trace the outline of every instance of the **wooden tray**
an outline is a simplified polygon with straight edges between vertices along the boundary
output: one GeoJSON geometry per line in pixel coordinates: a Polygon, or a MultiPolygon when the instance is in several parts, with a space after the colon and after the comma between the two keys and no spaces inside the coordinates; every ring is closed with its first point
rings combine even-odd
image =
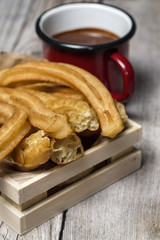
{"type": "Polygon", "coordinates": [[[0,189],[1,193],[0,202],[0,218],[16,231],[20,234],[22,234],[28,231],[52,217],[105,187],[136,170],[141,166],[141,152],[133,148],[134,144],[141,140],[141,126],[131,120],[128,120],[124,131],[115,138],[111,139],[100,137],[93,147],[86,151],[83,157],[80,159],[67,165],[61,166],[55,166],[51,163],[46,164],[45,168],[26,173],[18,172],[4,166],[3,167],[0,174],[0,189]]]}

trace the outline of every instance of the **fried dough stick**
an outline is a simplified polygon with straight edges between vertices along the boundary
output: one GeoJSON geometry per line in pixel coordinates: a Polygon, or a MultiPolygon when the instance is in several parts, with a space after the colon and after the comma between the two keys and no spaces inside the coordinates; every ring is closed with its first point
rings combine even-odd
{"type": "Polygon", "coordinates": [[[22,84],[26,81],[35,82],[35,81],[40,82],[53,82],[62,84],[66,85],[70,85],[74,88],[79,89],[82,93],[88,100],[92,106],[95,110],[99,119],[101,127],[101,133],[103,136],[107,136],[112,138],[116,136],[117,134],[123,130],[124,126],[120,116],[115,105],[112,97],[108,90],[104,86],[97,78],[85,71],[77,67],[72,66],[67,64],[46,62],[27,62],[29,63],[20,64],[13,68],[7,70],[0,74],[0,85],[5,86],[13,85],[16,83],[22,84]]]}
{"type": "Polygon", "coordinates": [[[10,104],[0,101],[0,108],[1,124],[3,123],[3,124],[0,129],[0,161],[8,155],[19,143],[29,131],[31,127],[27,120],[27,113],[21,109],[20,110],[16,107],[10,104]]]}
{"type": "Polygon", "coordinates": [[[38,130],[40,131],[35,132],[24,138],[22,140],[8,157],[9,163],[11,165],[15,168],[21,171],[28,171],[33,170],[37,168],[48,161],[50,157],[52,161],[57,164],[66,164],[70,162],[74,161],[83,156],[84,152],[84,150],[80,139],[74,132],[70,135],[63,139],[56,139],[50,138],[45,134],[43,130],[38,130]]]}
{"type": "Polygon", "coordinates": [[[51,145],[53,144],[51,159],[54,162],[60,165],[61,164],[66,164],[68,163],[76,160],[83,156],[84,152],[84,151],[80,138],[74,133],[68,136],[69,137],[63,139],[51,140],[51,145]]]}
{"type": "MultiPolygon", "coordinates": [[[[41,90],[41,95],[43,95],[43,92],[47,91],[47,96],[49,93],[49,95],[53,102],[54,99],[55,100],[68,98],[72,98],[78,100],[82,100],[87,101],[85,97],[78,91],[74,89],[72,89],[68,87],[60,86],[56,86],[56,84],[53,88],[53,84],[41,83],[37,83],[39,84],[35,84],[25,85],[18,88],[23,89],[25,89],[30,91],[35,90],[36,96],[41,90]]],[[[114,99],[114,102],[117,109],[124,124],[127,121],[128,117],[126,113],[125,108],[123,104],[114,99]]],[[[43,100],[42,97],[41,100],[43,100]]],[[[46,94],[45,92],[44,94],[46,94]]],[[[51,105],[51,102],[50,103],[51,105]]]]}
{"type": "Polygon", "coordinates": [[[28,171],[33,170],[37,168],[48,161],[52,153],[52,148],[50,139],[48,138],[43,130],[38,130],[40,131],[35,132],[24,138],[22,140],[16,147],[10,155],[9,160],[10,160],[10,164],[19,170],[24,171],[28,171]]]}
{"type": "Polygon", "coordinates": [[[31,90],[27,90],[26,88],[26,91],[41,99],[44,104],[45,104],[47,108],[51,109],[53,112],[64,115],[67,115],[69,123],[70,123],[72,130],[78,133],[86,130],[87,129],[91,131],[95,131],[99,128],[99,124],[98,119],[95,112],[92,107],[87,103],[89,102],[79,99],[74,99],[73,96],[70,99],[68,93],[68,98],[60,98],[52,94],[47,93],[39,91],[31,90]]]}
{"type": "Polygon", "coordinates": [[[30,123],[34,126],[47,132],[48,134],[49,135],[58,139],[60,139],[68,136],[72,131],[70,127],[67,119],[65,115],[56,114],[45,106],[41,100],[35,96],[27,92],[20,90],[16,89],[4,88],[0,88],[0,100],[7,101],[12,104],[18,106],[22,109],[23,108],[27,111],[30,123]]]}
{"type": "Polygon", "coordinates": [[[86,100],[86,98],[80,92],[75,89],[73,89],[69,87],[57,84],[51,83],[33,83],[31,84],[27,84],[22,86],[16,87],[19,89],[30,90],[34,90],[48,93],[56,98],[72,98],[77,99],[86,100]]]}

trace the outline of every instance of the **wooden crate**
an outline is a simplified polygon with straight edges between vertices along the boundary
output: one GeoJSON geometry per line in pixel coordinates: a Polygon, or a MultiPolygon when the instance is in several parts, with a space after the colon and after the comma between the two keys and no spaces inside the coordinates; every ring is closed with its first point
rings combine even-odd
{"type": "Polygon", "coordinates": [[[30,172],[18,172],[4,166],[3,167],[0,174],[0,189],[1,193],[0,202],[0,218],[18,233],[23,234],[61,212],[116,181],[138,169],[141,165],[141,152],[132,146],[141,140],[141,126],[131,120],[128,120],[124,131],[117,136],[116,138],[112,139],[101,137],[97,140],[93,147],[86,151],[83,157],[69,164],[61,166],[56,166],[52,163],[48,163],[43,168],[30,172]]]}

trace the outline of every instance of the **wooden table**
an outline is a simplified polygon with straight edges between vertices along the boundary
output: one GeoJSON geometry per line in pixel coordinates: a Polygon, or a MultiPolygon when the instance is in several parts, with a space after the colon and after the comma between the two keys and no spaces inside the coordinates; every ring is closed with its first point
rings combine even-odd
{"type": "MultiPolygon", "coordinates": [[[[4,223],[0,221],[0,240],[19,240],[17,239],[29,240],[33,239],[44,240],[54,239],[75,240],[160,240],[160,190],[159,186],[160,156],[160,123],[159,119],[160,109],[160,28],[160,0],[147,1],[141,0],[115,0],[109,1],[99,1],[99,2],[108,3],[118,6],[130,12],[136,20],[137,24],[137,31],[134,37],[131,41],[130,59],[135,69],[137,82],[137,89],[134,97],[127,106],[128,116],[143,126],[143,141],[137,146],[142,149],[143,157],[143,165],[140,170],[105,189],[50,220],[23,236],[19,236],[4,223]]],[[[53,6],[65,3],[72,2],[65,0],[34,0],[36,1],[28,0],[0,0],[0,50],[10,51],[41,56],[41,43],[36,34],[34,28],[35,21],[42,11],[53,6]]],[[[98,2],[96,0],[91,2],[98,2]]]]}

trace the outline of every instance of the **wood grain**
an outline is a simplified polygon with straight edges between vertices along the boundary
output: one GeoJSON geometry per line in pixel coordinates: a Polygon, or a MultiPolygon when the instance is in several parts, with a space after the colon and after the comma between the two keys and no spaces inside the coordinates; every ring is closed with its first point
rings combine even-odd
{"type": "Polygon", "coordinates": [[[32,172],[17,172],[10,168],[9,168],[7,164],[1,163],[6,167],[2,167],[0,178],[1,186],[0,184],[0,189],[3,194],[19,205],[23,204],[40,195],[52,188],[82,173],[105,160],[117,155],[121,153],[141,140],[142,132],[141,126],[129,119],[128,119],[125,125],[125,130],[113,139],[107,139],[101,136],[96,141],[93,147],[84,152],[84,156],[76,161],[66,165],[60,166],[56,166],[50,163],[48,163],[45,167],[32,172]]]}
{"type": "MultiPolygon", "coordinates": [[[[25,235],[20,237],[3,223],[0,224],[0,239],[13,240],[25,240],[36,239],[45,240],[60,239],[69,240],[73,239],[80,240],[136,240],[160,240],[160,196],[159,181],[160,163],[159,158],[160,154],[159,121],[160,109],[159,105],[160,99],[160,86],[159,82],[160,70],[160,13],[159,15],[160,4],[159,0],[146,1],[142,0],[112,0],[100,2],[109,3],[118,6],[130,12],[135,18],[137,22],[137,31],[131,42],[130,59],[133,64],[136,73],[137,85],[137,90],[135,95],[131,102],[127,105],[127,110],[129,117],[138,122],[143,126],[143,139],[142,143],[138,145],[142,150],[143,154],[143,167],[137,172],[116,183],[73,207],[67,211],[65,219],[64,228],[61,228],[62,224],[62,214],[61,214],[25,235]]],[[[72,1],[44,0],[33,1],[31,0],[0,0],[0,30],[1,34],[0,41],[0,50],[7,51],[14,51],[28,54],[41,55],[41,42],[37,37],[34,30],[34,24],[35,20],[42,11],[55,5],[66,3],[72,1]]]]}
{"type": "Polygon", "coordinates": [[[132,149],[132,151],[125,155],[119,158],[115,161],[109,164],[105,164],[102,168],[95,169],[91,172],[79,179],[75,179],[75,181],[68,185],[61,188],[60,191],[55,192],[49,196],[44,200],[29,208],[24,211],[23,212],[19,209],[11,202],[4,198],[4,196],[0,197],[0,201],[1,215],[2,219],[17,232],[23,234],[34,228],[47,220],[79,202],[83,200],[104,188],[112,184],[127,175],[139,169],[141,165],[141,151],[136,149],[132,149]],[[7,217],[10,216],[10,218],[7,217]]]}

